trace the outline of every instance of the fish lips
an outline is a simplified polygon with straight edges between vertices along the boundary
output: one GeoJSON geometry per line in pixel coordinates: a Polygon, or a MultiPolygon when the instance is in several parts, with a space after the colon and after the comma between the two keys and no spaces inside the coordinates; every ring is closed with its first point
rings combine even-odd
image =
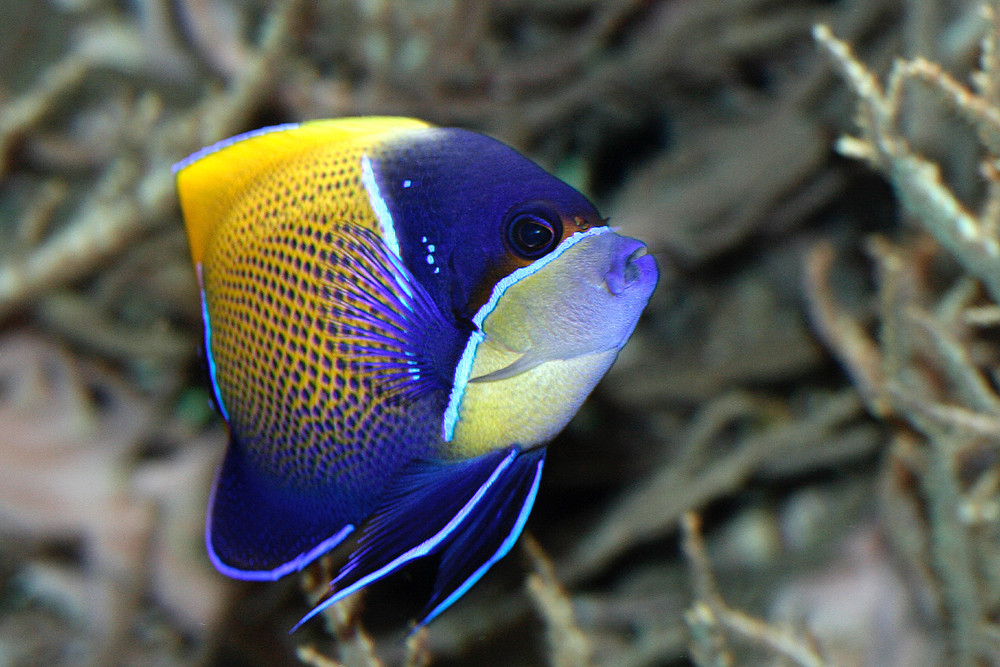
{"type": "Polygon", "coordinates": [[[609,232],[586,239],[568,250],[565,257],[555,261],[565,263],[562,296],[565,305],[554,309],[561,310],[565,321],[563,327],[567,340],[567,356],[573,350],[583,354],[608,349],[621,349],[626,344],[657,285],[659,272],[655,258],[649,254],[645,244],[634,238],[622,236],[609,230],[609,232]]]}
{"type": "Polygon", "coordinates": [[[648,300],[658,281],[659,273],[655,259],[648,252],[646,245],[637,239],[615,235],[611,251],[611,265],[603,279],[609,292],[616,296],[622,296],[629,290],[635,291],[638,298],[648,300]]]}

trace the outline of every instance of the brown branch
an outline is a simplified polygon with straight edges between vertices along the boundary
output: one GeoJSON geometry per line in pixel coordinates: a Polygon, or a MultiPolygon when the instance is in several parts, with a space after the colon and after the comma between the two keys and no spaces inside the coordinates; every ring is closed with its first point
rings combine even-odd
{"type": "Polygon", "coordinates": [[[699,665],[730,665],[733,661],[726,648],[728,635],[761,646],[800,667],[827,667],[828,664],[811,644],[749,615],[727,606],[717,591],[701,531],[701,519],[696,513],[688,512],[682,517],[681,524],[683,537],[682,546],[690,568],[695,600],[686,617],[692,632],[693,643],[692,653],[699,665]]]}

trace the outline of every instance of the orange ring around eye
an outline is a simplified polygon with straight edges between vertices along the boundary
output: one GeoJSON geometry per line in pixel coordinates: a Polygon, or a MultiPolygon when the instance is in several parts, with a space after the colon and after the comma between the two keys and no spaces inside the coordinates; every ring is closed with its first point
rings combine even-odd
{"type": "Polygon", "coordinates": [[[508,215],[505,224],[507,244],[514,253],[526,259],[535,259],[546,254],[556,247],[562,238],[562,226],[558,215],[543,205],[535,203],[513,209],[508,215]]]}

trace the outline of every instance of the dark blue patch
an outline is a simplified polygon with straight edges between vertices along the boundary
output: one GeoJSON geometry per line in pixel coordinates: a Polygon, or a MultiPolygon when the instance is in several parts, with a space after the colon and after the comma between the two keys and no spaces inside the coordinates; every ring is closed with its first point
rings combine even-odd
{"type": "Polygon", "coordinates": [[[595,225],[603,224],[595,207],[584,196],[513,149],[489,137],[461,129],[435,128],[411,131],[371,159],[380,191],[396,225],[396,231],[403,262],[444,311],[470,318],[489,295],[489,287],[516,267],[506,247],[505,216],[510,210],[530,202],[543,202],[563,219],[582,218],[595,225]]]}
{"type": "Polygon", "coordinates": [[[242,453],[246,450],[237,443],[231,442],[214,484],[206,525],[206,541],[210,558],[215,566],[227,576],[247,580],[275,580],[289,573],[300,570],[311,561],[332,549],[353,531],[358,516],[366,514],[364,507],[351,507],[335,492],[336,484],[327,485],[327,491],[313,489],[305,491],[276,483],[274,475],[259,470],[242,453]]]}
{"type": "Polygon", "coordinates": [[[421,619],[416,627],[428,623],[468,591],[485,573],[490,567],[508,553],[520,535],[534,503],[544,463],[546,448],[538,448],[520,455],[505,474],[491,487],[477,509],[460,528],[452,539],[441,547],[442,554],[431,597],[420,615],[421,619]]]}

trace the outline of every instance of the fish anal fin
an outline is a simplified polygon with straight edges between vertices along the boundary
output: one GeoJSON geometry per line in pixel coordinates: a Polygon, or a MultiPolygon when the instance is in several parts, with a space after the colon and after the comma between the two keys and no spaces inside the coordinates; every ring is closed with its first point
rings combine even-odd
{"type": "Polygon", "coordinates": [[[484,575],[489,568],[508,553],[520,535],[534,503],[544,464],[545,448],[537,448],[520,454],[503,476],[494,484],[480,502],[481,509],[473,514],[441,549],[441,555],[431,597],[421,613],[421,617],[414,629],[429,622],[457,600],[484,575]]]}
{"type": "Polygon", "coordinates": [[[378,512],[362,526],[356,549],[331,585],[333,591],[300,621],[296,628],[332,604],[399,569],[414,559],[440,553],[441,559],[432,595],[418,625],[427,622],[459,597],[508,551],[522,528],[533,501],[545,450],[520,451],[516,446],[459,462],[413,463],[405,469],[378,512]],[[468,553],[458,553],[467,547],[468,553]]]}

